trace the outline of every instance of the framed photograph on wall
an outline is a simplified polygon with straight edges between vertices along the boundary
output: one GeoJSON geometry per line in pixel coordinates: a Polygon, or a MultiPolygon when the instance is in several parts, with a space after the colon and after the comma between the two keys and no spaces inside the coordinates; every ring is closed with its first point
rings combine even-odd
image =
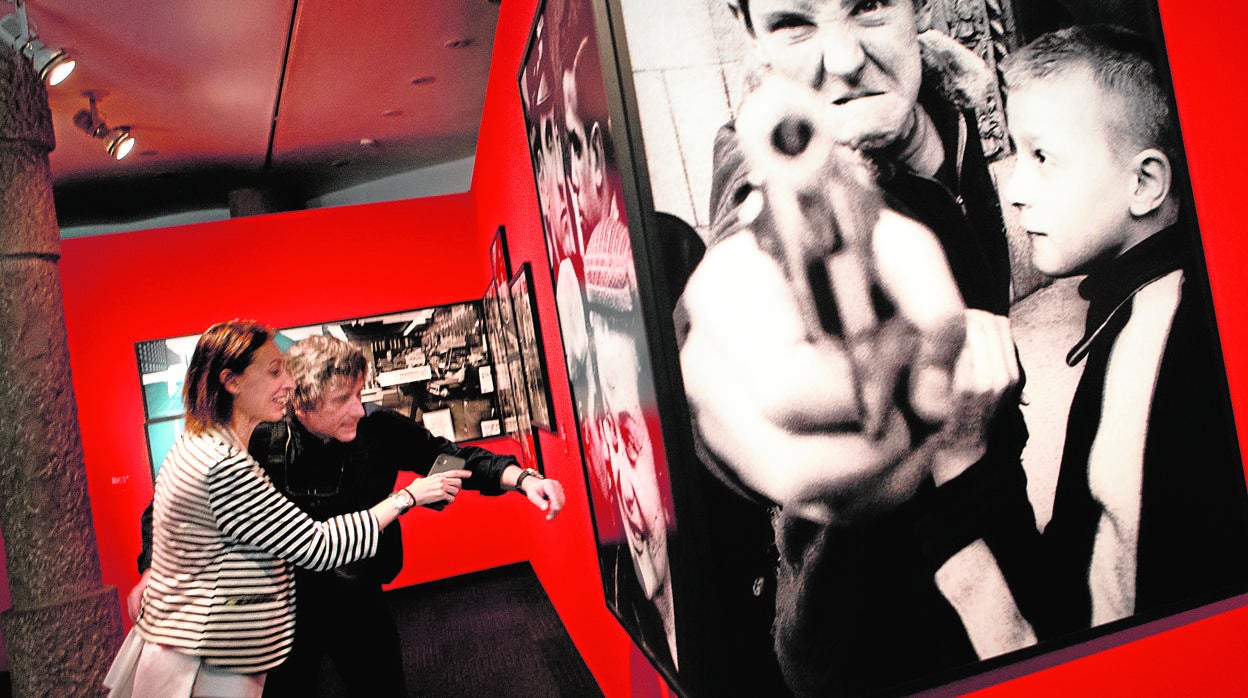
{"type": "Polygon", "coordinates": [[[490,257],[493,273],[493,278],[504,287],[512,274],[512,268],[507,244],[505,226],[500,225],[490,245],[490,257]]]}
{"type": "Polygon", "coordinates": [[[497,339],[493,346],[496,372],[504,377],[504,408],[507,415],[504,427],[505,433],[518,436],[530,429],[528,391],[523,372],[517,364],[520,360],[519,343],[509,289],[512,271],[504,226],[499,225],[490,247],[490,258],[492,273],[492,281],[486,295],[487,301],[494,305],[494,316],[497,339]]]}
{"type": "Polygon", "coordinates": [[[185,375],[199,335],[186,336],[137,342],[135,346],[145,413],[145,436],[148,447],[150,469],[154,479],[165,456],[183,431],[185,424],[183,398],[185,375]]]}
{"type": "Polygon", "coordinates": [[[509,398],[510,410],[516,417],[516,429],[513,435],[520,447],[526,466],[541,470],[538,442],[531,416],[529,387],[513,304],[508,282],[499,282],[496,292],[496,301],[501,320],[502,334],[506,359],[505,368],[509,378],[509,398]]]}
{"type": "Polygon", "coordinates": [[[491,279],[482,302],[485,319],[486,335],[496,382],[497,400],[500,410],[500,433],[511,437],[517,444],[517,456],[525,467],[543,470],[540,454],[540,445],[529,416],[526,380],[518,339],[515,335],[515,320],[506,286],[501,287],[491,279]]]}
{"type": "Polygon", "coordinates": [[[516,322],[516,329],[527,381],[531,419],[533,425],[556,433],[545,354],[542,345],[541,326],[533,290],[531,265],[525,261],[510,283],[510,291],[516,322]]]}
{"type": "Polygon", "coordinates": [[[499,411],[500,429],[502,434],[513,434],[517,428],[517,419],[511,396],[512,388],[509,371],[507,367],[507,351],[504,336],[503,323],[498,300],[498,284],[492,279],[487,285],[482,304],[486,336],[490,354],[499,411]]]}
{"type": "Polygon", "coordinates": [[[594,11],[589,2],[547,0],[538,7],[522,68],[518,76],[571,389],[577,431],[582,447],[606,604],[652,663],[674,687],[680,685],[685,654],[678,628],[685,611],[678,593],[679,561],[671,546],[678,530],[656,402],[654,374],[616,159],[604,145],[612,140],[594,11]]]}
{"type": "Polygon", "coordinates": [[[641,340],[665,464],[664,485],[677,531],[668,535],[678,664],[665,664],[637,620],[620,619],[678,692],[687,695],[810,693],[848,695],[915,692],[1014,664],[1069,659],[1075,646],[1190,609],[1248,591],[1248,556],[1238,554],[1248,536],[1248,499],[1177,122],[1156,3],[951,0],[861,4],[845,16],[820,14],[825,1],[784,3],[755,18],[752,4],[706,0],[672,11],[654,0],[546,1],[538,10],[519,80],[573,396],[585,457],[601,552],[610,498],[594,498],[593,411],[602,350],[587,309],[591,249],[605,189],[627,235],[639,301],[641,340]],[[1028,400],[1012,387],[972,427],[984,442],[949,471],[945,437],[967,425],[963,413],[929,400],[920,375],[939,365],[936,393],[947,396],[960,356],[983,347],[978,322],[987,315],[1010,318],[1002,365],[1021,363],[1028,400]],[[1107,157],[1065,170],[1072,195],[1044,200],[1038,172],[1060,171],[1059,149],[1081,137],[1074,115],[1105,127],[1073,150],[1080,159],[1104,154],[1091,143],[1140,146],[1125,159],[1162,173],[1147,205],[1105,195],[1107,157]],[[1060,234],[1116,236],[1121,228],[1063,228],[1048,209],[1088,220],[1115,206],[1148,232],[1107,254],[1071,260],[1055,247],[1060,234]],[[1055,30],[1057,47],[1101,46],[1069,72],[1029,74],[1026,46],[1055,30]],[[1087,76],[1121,61],[1148,84],[1118,92],[1087,76]],[[848,87],[873,65],[852,62],[889,53],[895,83],[848,87]],[[1199,416],[1165,407],[1194,389],[1204,395],[1199,416]],[[597,48],[604,94],[581,72],[597,48]],[[907,279],[933,274],[906,290],[888,270],[904,259],[907,279]],[[750,676],[723,678],[722,666],[751,666],[750,676]],[[825,62],[825,53],[840,48],[845,67],[825,62]],[[902,229],[918,235],[888,252],[902,229]],[[1131,419],[1132,435],[1105,424],[1131,419]],[[575,28],[593,14],[594,36],[575,28]],[[1151,359],[1124,368],[1148,345],[1151,359]],[[707,590],[693,602],[683,589],[707,590]],[[869,23],[873,38],[854,38],[869,23]]]}

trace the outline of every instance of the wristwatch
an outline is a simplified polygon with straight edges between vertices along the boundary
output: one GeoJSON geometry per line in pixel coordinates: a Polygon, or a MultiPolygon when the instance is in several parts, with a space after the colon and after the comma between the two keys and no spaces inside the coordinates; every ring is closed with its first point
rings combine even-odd
{"type": "Polygon", "coordinates": [[[394,507],[399,515],[404,514],[415,505],[415,498],[405,487],[390,494],[387,498],[394,507]]]}
{"type": "Polygon", "coordinates": [[[544,480],[546,478],[539,472],[532,468],[525,468],[518,477],[513,487],[513,489],[525,495],[522,485],[526,478],[530,477],[534,477],[540,480],[544,480]]]}

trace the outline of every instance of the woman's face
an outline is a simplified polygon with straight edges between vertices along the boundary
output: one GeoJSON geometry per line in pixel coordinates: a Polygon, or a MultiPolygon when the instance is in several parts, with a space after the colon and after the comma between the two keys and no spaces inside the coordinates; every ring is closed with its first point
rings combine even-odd
{"type": "Polygon", "coordinates": [[[255,351],[251,364],[241,373],[231,374],[225,383],[227,389],[234,397],[234,411],[236,420],[239,416],[260,421],[278,421],[284,416],[287,403],[294,388],[294,382],[286,370],[282,354],[274,342],[269,341],[255,351]]]}

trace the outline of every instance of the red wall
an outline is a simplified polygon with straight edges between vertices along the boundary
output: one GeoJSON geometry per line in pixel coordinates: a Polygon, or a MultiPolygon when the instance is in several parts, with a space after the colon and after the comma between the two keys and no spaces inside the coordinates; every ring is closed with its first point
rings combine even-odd
{"type": "MultiPolygon", "coordinates": [[[[384,204],[273,215],[179,228],[65,241],[62,268],[74,382],[105,581],[127,591],[137,577],[138,516],[150,496],[134,341],[199,332],[215,320],[247,315],[280,327],[480,298],[488,276],[486,249],[498,225],[506,225],[514,264],[532,262],[548,361],[561,435],[542,434],[541,443],[547,473],[564,481],[570,501],[559,519],[546,524],[516,496],[490,501],[472,494],[444,513],[420,511],[405,517],[408,564],[397,584],[404,585],[530,558],[569,631],[604,690],[611,696],[662,694],[665,689],[603,604],[578,447],[568,428],[573,419],[528,157],[515,77],[537,0],[503,2],[471,194],[384,204]]],[[[1237,145],[1242,141],[1242,97],[1224,87],[1244,82],[1248,57],[1238,34],[1248,23],[1248,7],[1228,0],[1216,4],[1161,0],[1170,53],[1241,435],[1247,434],[1248,356],[1243,341],[1248,334],[1248,279],[1237,270],[1248,248],[1235,219],[1244,188],[1237,145]]],[[[1057,656],[1089,655],[985,690],[994,697],[1058,692],[1120,694],[1237,694],[1248,673],[1240,667],[1248,651],[1248,612],[1241,599],[1218,608],[1226,612],[1094,654],[1086,647],[1057,656]]],[[[1054,664],[1052,655],[990,676],[993,681],[1054,664]]]]}

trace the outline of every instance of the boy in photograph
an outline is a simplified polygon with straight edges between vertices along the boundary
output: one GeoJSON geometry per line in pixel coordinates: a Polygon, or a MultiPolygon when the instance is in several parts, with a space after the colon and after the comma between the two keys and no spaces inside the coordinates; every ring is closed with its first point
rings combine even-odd
{"type": "Polygon", "coordinates": [[[1043,36],[1009,57],[1004,65],[1009,129],[1017,150],[1015,170],[1002,191],[1030,236],[1034,266],[1051,277],[1087,274],[1078,291],[1088,302],[1085,337],[1067,355],[1069,365],[1087,362],[1071,405],[1052,518],[1043,535],[1053,625],[1040,635],[1095,626],[1143,613],[1155,615],[1243,591],[1248,577],[1248,523],[1243,472],[1228,401],[1225,374],[1194,238],[1188,224],[1190,203],[1181,200],[1182,165],[1177,118],[1169,104],[1148,40],[1118,27],[1101,25],[1066,29],[1043,36]]]}

